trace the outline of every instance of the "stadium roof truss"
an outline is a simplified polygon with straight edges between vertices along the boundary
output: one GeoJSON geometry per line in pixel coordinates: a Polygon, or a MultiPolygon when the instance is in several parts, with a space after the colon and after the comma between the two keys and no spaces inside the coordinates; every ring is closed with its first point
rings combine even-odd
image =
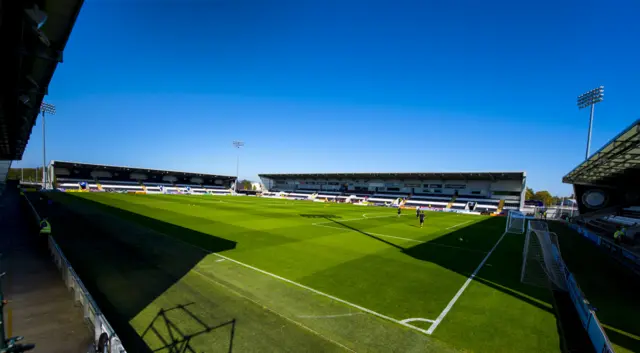
{"type": "Polygon", "coordinates": [[[0,133],[0,160],[17,160],[21,159],[39,112],[41,103],[48,92],[48,87],[58,63],[62,62],[62,54],[84,0],[0,0],[0,46],[2,50],[2,64],[0,64],[0,133]]]}
{"type": "Polygon", "coordinates": [[[617,187],[623,184],[636,184],[640,183],[640,119],[633,123],[630,127],[622,132],[603,147],[574,169],[563,178],[563,182],[571,184],[594,185],[617,187]]]}
{"type": "Polygon", "coordinates": [[[310,179],[349,178],[378,179],[401,179],[448,180],[490,180],[494,181],[503,180],[524,180],[526,176],[525,172],[446,172],[440,173],[416,172],[414,173],[301,173],[279,174],[261,174],[258,176],[272,179],[285,178],[306,178],[310,179]]]}

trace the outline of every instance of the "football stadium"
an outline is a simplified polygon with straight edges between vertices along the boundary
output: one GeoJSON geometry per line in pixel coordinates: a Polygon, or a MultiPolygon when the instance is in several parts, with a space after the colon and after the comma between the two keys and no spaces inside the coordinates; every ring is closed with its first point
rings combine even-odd
{"type": "Polygon", "coordinates": [[[3,64],[3,72],[20,72],[16,80],[4,80],[0,108],[0,289],[0,352],[25,352],[33,349],[54,352],[482,352],[640,352],[640,120],[634,122],[577,166],[568,165],[562,182],[573,186],[573,199],[554,205],[530,202],[527,197],[528,177],[527,171],[492,171],[340,172],[260,173],[258,188],[243,189],[238,175],[227,175],[88,162],[47,159],[34,181],[9,177],[13,162],[22,159],[37,116],[56,112],[42,100],[83,2],[73,0],[26,5],[2,0],[2,41],[19,49],[23,39],[36,54],[3,64]]]}

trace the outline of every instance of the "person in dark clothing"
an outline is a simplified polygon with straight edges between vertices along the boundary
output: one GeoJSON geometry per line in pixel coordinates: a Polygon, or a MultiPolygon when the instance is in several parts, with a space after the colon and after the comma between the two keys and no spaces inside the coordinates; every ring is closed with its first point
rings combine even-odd
{"type": "Polygon", "coordinates": [[[420,214],[420,207],[416,207],[416,217],[419,218],[420,214]]]}
{"type": "Polygon", "coordinates": [[[420,224],[420,228],[422,228],[424,223],[425,218],[425,214],[424,211],[422,211],[419,216],[420,224]]]}

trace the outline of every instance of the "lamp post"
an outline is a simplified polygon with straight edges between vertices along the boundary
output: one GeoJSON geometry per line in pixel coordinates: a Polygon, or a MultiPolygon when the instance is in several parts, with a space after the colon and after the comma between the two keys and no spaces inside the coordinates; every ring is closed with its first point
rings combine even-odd
{"type": "Polygon", "coordinates": [[[47,185],[46,158],[46,141],[45,137],[46,133],[45,124],[45,117],[46,113],[53,115],[56,113],[56,109],[54,105],[46,102],[42,102],[40,110],[42,114],[42,118],[43,140],[43,189],[46,189],[47,185]]]}
{"type": "MultiPolygon", "coordinates": [[[[239,181],[239,151],[237,154],[237,165],[236,176],[236,180],[234,188],[235,189],[234,192],[237,193],[237,185],[239,181]]],[[[244,146],[244,142],[242,141],[236,140],[232,143],[235,148],[239,150],[240,148],[244,146]]]]}
{"type": "Polygon", "coordinates": [[[589,158],[590,154],[590,147],[592,131],[593,120],[594,114],[594,108],[595,104],[600,102],[603,100],[604,92],[604,85],[599,87],[591,90],[579,96],[577,100],[577,105],[579,109],[590,107],[590,116],[588,133],[585,160],[589,158]]]}

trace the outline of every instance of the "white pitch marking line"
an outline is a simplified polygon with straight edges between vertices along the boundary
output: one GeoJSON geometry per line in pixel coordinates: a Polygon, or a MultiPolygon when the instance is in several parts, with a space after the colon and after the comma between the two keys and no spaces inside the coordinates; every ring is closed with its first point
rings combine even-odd
{"type": "Polygon", "coordinates": [[[434,320],[433,320],[422,318],[407,318],[409,319],[402,320],[400,321],[406,323],[410,322],[419,321],[424,322],[428,322],[432,323],[436,321],[434,320]]]}
{"type": "Polygon", "coordinates": [[[423,333],[428,334],[427,330],[422,329],[418,327],[400,321],[366,308],[320,291],[285,278],[241,262],[216,253],[211,254],[230,261],[242,266],[264,274],[312,292],[316,294],[324,296],[333,300],[355,308],[367,313],[418,331],[423,333]]]}
{"type": "Polygon", "coordinates": [[[322,319],[327,318],[334,318],[345,317],[364,314],[360,312],[355,312],[357,313],[338,314],[332,315],[320,315],[316,316],[312,315],[299,315],[296,317],[301,318],[322,319]]]}
{"type": "Polygon", "coordinates": [[[220,259],[216,260],[216,262],[222,262],[226,260],[224,259],[220,259]]]}
{"type": "Polygon", "coordinates": [[[470,221],[463,222],[450,227],[446,228],[447,230],[450,229],[455,228],[462,225],[466,224],[473,221],[474,220],[468,220],[470,221]]]}
{"type": "Polygon", "coordinates": [[[323,335],[307,326],[304,325],[272,309],[261,304],[255,300],[245,295],[240,293],[233,289],[194,269],[194,272],[198,274],[207,280],[211,282],[219,285],[225,288],[231,292],[254,303],[255,304],[281,317],[286,320],[291,322],[296,325],[308,330],[309,331],[351,352],[355,352],[355,351],[332,339],[323,335]]]}
{"type": "Polygon", "coordinates": [[[479,265],[465,282],[449,303],[432,324],[427,331],[427,334],[432,334],[437,327],[451,309],[458,299],[462,294],[473,279],[484,265],[493,252],[497,247],[507,233],[505,231],[496,243],[479,265]]]}
{"type": "MultiPolygon", "coordinates": [[[[361,231],[364,233],[376,236],[391,238],[420,243],[423,243],[424,241],[408,238],[406,238],[394,236],[382,234],[369,232],[365,231],[361,231]]],[[[323,227],[327,228],[336,229],[347,231],[354,231],[351,229],[339,227],[329,226],[322,224],[312,224],[315,226],[323,227]]]]}
{"type": "MultiPolygon", "coordinates": [[[[343,219],[338,219],[335,221],[340,222],[344,222],[361,220],[365,219],[384,218],[393,217],[397,217],[397,214],[393,214],[391,215],[373,216],[361,218],[346,219],[342,220],[343,219]]],[[[313,223],[313,225],[325,224],[332,223],[336,223],[333,221],[325,221],[327,222],[323,222],[313,223]]],[[[406,215],[402,215],[400,216],[404,216],[406,215]]]]}

